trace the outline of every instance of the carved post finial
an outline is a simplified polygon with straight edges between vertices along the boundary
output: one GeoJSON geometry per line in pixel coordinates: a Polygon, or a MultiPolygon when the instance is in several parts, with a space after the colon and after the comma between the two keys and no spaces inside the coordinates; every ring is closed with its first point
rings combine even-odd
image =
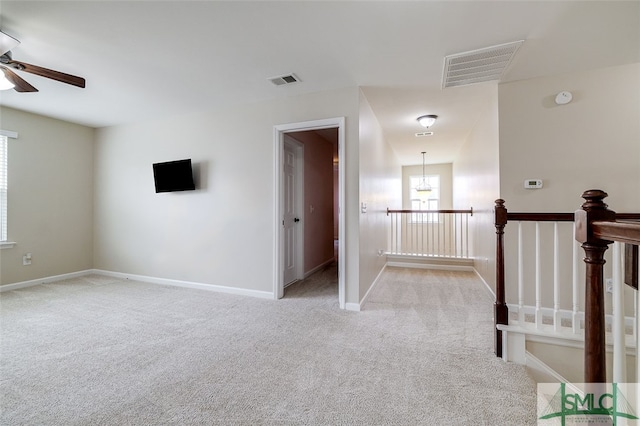
{"type": "Polygon", "coordinates": [[[583,193],[582,196],[586,201],[582,205],[583,210],[597,209],[607,209],[608,205],[603,201],[608,195],[607,193],[601,190],[597,189],[591,189],[593,190],[588,190],[583,193]]]}
{"type": "Polygon", "coordinates": [[[608,209],[608,205],[603,201],[608,195],[605,191],[595,189],[585,191],[581,196],[586,200],[575,213],[575,237],[578,242],[583,243],[588,243],[598,245],[607,245],[612,242],[608,241],[607,242],[594,238],[591,223],[595,221],[613,221],[616,217],[616,213],[608,209]]]}
{"type": "Polygon", "coordinates": [[[494,210],[495,214],[495,225],[498,233],[502,231],[507,222],[507,210],[505,206],[505,201],[502,199],[496,199],[495,202],[495,206],[494,210]]]}

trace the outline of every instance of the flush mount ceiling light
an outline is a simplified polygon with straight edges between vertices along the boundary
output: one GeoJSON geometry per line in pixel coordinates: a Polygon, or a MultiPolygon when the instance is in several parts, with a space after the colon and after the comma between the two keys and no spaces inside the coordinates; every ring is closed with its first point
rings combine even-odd
{"type": "Polygon", "coordinates": [[[430,193],[432,190],[431,186],[426,182],[425,169],[425,156],[426,152],[422,152],[423,161],[422,170],[422,178],[420,182],[415,188],[415,190],[419,193],[430,193]]]}
{"type": "Polygon", "coordinates": [[[424,115],[419,117],[418,116],[417,120],[423,127],[428,128],[432,126],[435,122],[438,117],[437,115],[424,115]]]}
{"type": "Polygon", "coordinates": [[[0,91],[2,90],[6,90],[13,89],[15,86],[6,76],[4,71],[0,68],[0,91]]]}

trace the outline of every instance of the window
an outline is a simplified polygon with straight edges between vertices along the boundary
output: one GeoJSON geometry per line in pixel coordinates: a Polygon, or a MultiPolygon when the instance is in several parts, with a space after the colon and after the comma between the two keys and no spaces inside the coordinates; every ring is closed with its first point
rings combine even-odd
{"type": "MultiPolygon", "coordinates": [[[[423,177],[421,176],[410,176],[409,180],[410,188],[409,197],[410,195],[411,210],[439,210],[440,192],[440,175],[426,175],[425,180],[431,187],[431,192],[427,193],[420,193],[415,189],[421,182],[423,177]]],[[[438,222],[438,214],[432,213],[423,214],[413,213],[411,221],[423,223],[426,222],[438,222]]]]}
{"type": "Polygon", "coordinates": [[[8,237],[7,232],[7,157],[8,145],[6,136],[0,134],[0,241],[6,241],[8,237]]]}

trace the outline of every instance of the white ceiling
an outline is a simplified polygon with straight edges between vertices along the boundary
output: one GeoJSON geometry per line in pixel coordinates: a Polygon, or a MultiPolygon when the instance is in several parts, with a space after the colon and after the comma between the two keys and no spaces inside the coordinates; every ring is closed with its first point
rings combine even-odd
{"type": "Polygon", "coordinates": [[[13,51],[14,59],[85,77],[88,83],[85,90],[24,73],[20,75],[39,89],[39,93],[0,92],[0,104],[95,127],[101,127],[238,104],[350,86],[361,86],[390,142],[403,164],[421,164],[420,151],[426,150],[428,163],[451,162],[496,85],[491,83],[440,90],[444,56],[518,40],[526,40],[502,81],[510,81],[580,70],[640,62],[640,1],[613,2],[569,1],[502,1],[320,2],[108,1],[0,1],[0,29],[22,41],[13,51]],[[413,134],[423,130],[414,119],[420,114],[437,114],[440,118],[432,128],[434,136],[417,140],[413,134]],[[289,86],[274,87],[267,78],[293,72],[303,81],[289,86]]]}

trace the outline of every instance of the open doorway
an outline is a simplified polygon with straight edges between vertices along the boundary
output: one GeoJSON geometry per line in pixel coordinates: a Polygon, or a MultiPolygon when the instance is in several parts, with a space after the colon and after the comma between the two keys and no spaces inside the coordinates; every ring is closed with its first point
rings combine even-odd
{"type": "Polygon", "coordinates": [[[344,219],[340,208],[344,199],[344,169],[339,160],[344,157],[344,117],[315,121],[275,126],[274,139],[275,163],[276,249],[274,255],[275,268],[274,291],[275,298],[283,298],[286,285],[306,277],[331,265],[338,264],[338,296],[340,308],[345,308],[344,257],[344,219]]]}
{"type": "Polygon", "coordinates": [[[285,230],[284,247],[284,281],[285,288],[294,282],[305,279],[317,272],[337,263],[339,225],[337,212],[339,193],[338,128],[323,129],[289,132],[284,134],[284,226],[285,230]],[[296,269],[301,271],[293,277],[293,273],[296,269]],[[299,268],[293,268],[292,263],[297,263],[299,268]]]}

